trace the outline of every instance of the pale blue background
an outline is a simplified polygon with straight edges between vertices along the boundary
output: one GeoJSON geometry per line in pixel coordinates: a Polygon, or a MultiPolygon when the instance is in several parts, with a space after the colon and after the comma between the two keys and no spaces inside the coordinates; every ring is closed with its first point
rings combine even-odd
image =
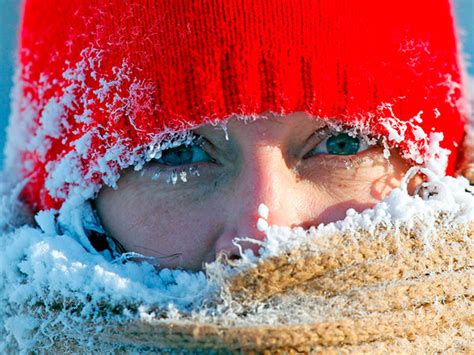
{"type": "MultiPolygon", "coordinates": [[[[13,67],[15,55],[14,50],[16,42],[16,35],[19,10],[19,0],[0,0],[0,153],[3,149],[5,138],[5,128],[7,123],[9,112],[9,94],[11,87],[13,72],[13,67]]],[[[474,63],[474,5],[474,0],[454,0],[455,10],[459,29],[463,29],[462,34],[464,50],[474,63]]],[[[474,76],[474,64],[472,65],[468,68],[470,73],[474,76]]],[[[0,154],[0,166],[3,161],[3,154],[0,154]]]]}

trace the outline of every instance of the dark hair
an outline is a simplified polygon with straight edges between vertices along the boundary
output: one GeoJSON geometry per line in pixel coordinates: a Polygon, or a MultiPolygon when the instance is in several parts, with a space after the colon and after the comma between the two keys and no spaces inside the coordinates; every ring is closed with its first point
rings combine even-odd
{"type": "Polygon", "coordinates": [[[108,251],[113,258],[119,257],[127,251],[120,242],[110,235],[107,232],[103,227],[98,213],[93,200],[89,202],[91,208],[92,216],[94,220],[94,224],[93,228],[85,228],[87,233],[88,239],[91,244],[96,251],[101,252],[108,251]]]}
{"type": "Polygon", "coordinates": [[[112,255],[117,254],[122,254],[126,252],[126,250],[121,243],[114,238],[110,236],[105,233],[101,233],[91,229],[88,233],[88,238],[91,244],[96,251],[100,252],[108,250],[112,255]]]}

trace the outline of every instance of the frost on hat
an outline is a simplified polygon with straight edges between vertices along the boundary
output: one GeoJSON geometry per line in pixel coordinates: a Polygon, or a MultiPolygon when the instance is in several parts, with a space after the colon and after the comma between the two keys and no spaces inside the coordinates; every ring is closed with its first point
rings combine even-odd
{"type": "Polygon", "coordinates": [[[7,149],[7,168],[27,180],[23,195],[33,210],[60,208],[64,201],[79,201],[93,197],[104,183],[114,187],[122,168],[142,165],[181,133],[205,123],[224,122],[231,114],[255,116],[270,111],[281,115],[299,111],[351,125],[382,139],[389,147],[399,147],[404,158],[417,165],[442,159],[442,152],[450,152],[446,173],[452,173],[456,162],[457,148],[463,136],[465,118],[462,113],[462,87],[452,15],[449,0],[354,1],[350,0],[292,1],[262,0],[225,1],[57,0],[25,0],[20,36],[19,63],[7,149]],[[433,150],[441,138],[441,151],[433,150]]]}

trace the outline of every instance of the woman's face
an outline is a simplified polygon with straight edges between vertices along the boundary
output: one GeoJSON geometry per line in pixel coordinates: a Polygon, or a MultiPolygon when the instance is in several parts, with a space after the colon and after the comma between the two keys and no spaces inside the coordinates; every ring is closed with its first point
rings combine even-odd
{"type": "MultiPolygon", "coordinates": [[[[208,125],[195,130],[197,137],[196,144],[165,150],[161,157],[150,162],[142,171],[136,172],[131,168],[124,171],[118,183],[118,189],[103,188],[94,204],[105,230],[128,250],[157,258],[160,267],[200,270],[205,262],[212,262],[220,252],[232,258],[239,257],[239,249],[231,241],[237,237],[264,238],[264,233],[257,228],[258,206],[263,202],[269,209],[268,224],[293,227],[300,226],[305,228],[342,219],[349,207],[361,211],[372,206],[383,198],[398,185],[409,166],[394,151],[389,159],[383,157],[383,148],[377,145],[369,146],[361,139],[342,134],[333,134],[322,120],[311,118],[303,113],[295,113],[285,117],[269,115],[264,119],[247,122],[233,118],[227,123],[227,136],[222,128],[208,125]]],[[[252,243],[240,243],[243,249],[252,248],[256,253],[258,246],[252,243]]]]}

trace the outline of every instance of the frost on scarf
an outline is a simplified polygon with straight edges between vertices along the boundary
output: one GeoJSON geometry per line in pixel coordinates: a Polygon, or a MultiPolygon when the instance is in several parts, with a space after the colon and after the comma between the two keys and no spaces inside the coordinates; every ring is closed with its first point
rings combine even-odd
{"type": "MultiPolygon", "coordinates": [[[[307,229],[272,226],[265,227],[267,238],[261,245],[261,256],[257,258],[247,251],[239,261],[219,260],[206,266],[204,272],[193,273],[177,270],[156,271],[149,263],[122,262],[89,250],[90,246],[76,233],[60,230],[51,211],[36,215],[36,226],[26,219],[16,198],[20,187],[13,189],[4,182],[2,186],[0,247],[3,255],[0,262],[0,352],[41,349],[45,351],[112,351],[117,350],[142,351],[164,349],[265,349],[290,348],[305,351],[313,349],[354,350],[372,350],[386,342],[422,349],[467,349],[472,330],[467,324],[468,312],[472,312],[472,277],[474,198],[465,179],[438,176],[425,169],[429,178],[422,197],[408,195],[405,183],[373,208],[359,213],[349,209],[344,220],[307,229]]],[[[264,220],[269,212],[261,207],[260,215],[264,220]]]]}
{"type": "MultiPolygon", "coordinates": [[[[107,185],[114,186],[119,177],[118,171],[131,165],[139,169],[148,160],[157,157],[162,150],[190,139],[188,133],[156,135],[136,150],[129,150],[124,142],[110,137],[112,144],[90,161],[86,172],[78,162],[88,158],[92,140],[100,136],[94,129],[69,143],[75,148],[47,167],[50,175],[45,185],[51,195],[68,199],[56,221],[54,210],[40,212],[32,222],[17,198],[22,185],[11,185],[1,178],[0,225],[0,247],[4,254],[0,261],[0,352],[41,349],[55,351],[79,351],[85,348],[96,351],[177,349],[228,349],[239,350],[291,348],[301,351],[315,350],[373,350],[379,345],[387,351],[384,342],[440,351],[447,349],[466,350],[473,335],[466,323],[472,308],[472,277],[474,202],[466,180],[440,176],[434,173],[444,170],[447,152],[438,145],[442,138],[439,134],[422,132],[415,124],[422,119],[422,111],[410,121],[401,121],[391,112],[389,103],[379,108],[388,114],[380,121],[389,133],[382,142],[386,150],[406,141],[406,132],[415,135],[416,141],[405,146],[404,157],[431,168],[422,171],[430,178],[424,187],[424,197],[409,195],[404,184],[373,208],[359,213],[349,209],[344,220],[307,229],[268,226],[262,217],[259,227],[267,233],[258,258],[243,250],[240,261],[217,260],[199,273],[171,270],[156,271],[151,264],[127,262],[94,251],[84,231],[87,211],[82,203],[99,190],[94,178],[98,172],[107,185]],[[64,183],[69,183],[69,190],[63,190],[64,183]]],[[[74,95],[83,94],[84,112],[74,117],[86,127],[89,121],[87,103],[90,95],[100,102],[119,82],[94,78],[93,72],[86,72],[97,84],[93,92],[85,85],[83,68],[92,69],[99,64],[89,52],[86,60],[64,74],[70,83],[62,96],[47,104],[40,118],[42,125],[27,145],[41,157],[42,141],[55,138],[67,125],[59,119],[68,108],[74,95]]],[[[128,100],[113,101],[118,114],[147,87],[130,79],[125,64],[115,72],[133,88],[128,100]]],[[[30,128],[20,125],[10,128],[10,150],[14,151],[15,138],[30,128]]],[[[367,125],[354,126],[353,133],[370,136],[367,125]]],[[[9,166],[15,166],[16,155],[11,152],[9,166]]],[[[35,110],[31,101],[23,109],[35,110]]]]}

